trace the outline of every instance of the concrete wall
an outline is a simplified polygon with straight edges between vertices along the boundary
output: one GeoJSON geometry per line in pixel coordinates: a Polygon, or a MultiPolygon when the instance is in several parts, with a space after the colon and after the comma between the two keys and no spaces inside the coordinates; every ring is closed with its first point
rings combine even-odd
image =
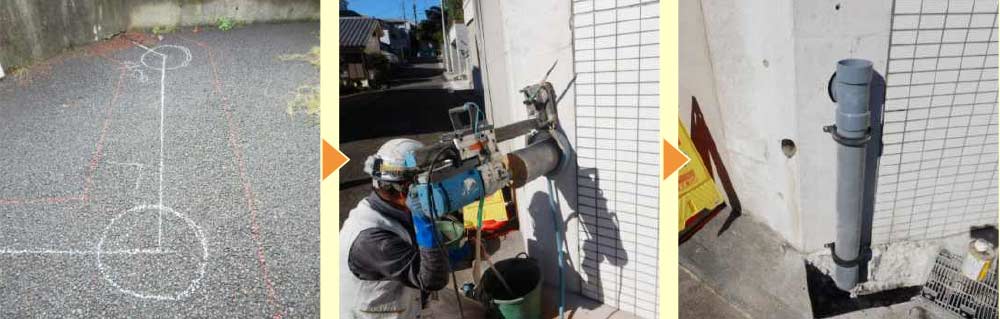
{"type": "Polygon", "coordinates": [[[807,251],[822,249],[822,245],[833,240],[835,232],[835,143],[820,128],[833,122],[834,106],[827,96],[826,85],[838,59],[853,57],[874,60],[877,70],[884,71],[887,48],[891,0],[799,1],[783,0],[754,5],[732,0],[701,0],[699,9],[697,2],[681,4],[681,90],[680,103],[682,120],[689,120],[691,96],[697,96],[723,157],[745,211],[758,217],[795,247],[807,251]],[[781,148],[781,139],[794,140],[797,150],[792,158],[785,157],[781,148]]]}
{"type": "MultiPolygon", "coordinates": [[[[527,252],[540,261],[547,284],[556,285],[558,281],[556,228],[564,235],[567,292],[580,294],[622,312],[655,319],[657,240],[656,222],[658,214],[655,185],[658,181],[655,150],[659,149],[658,125],[657,72],[658,7],[655,1],[620,3],[609,1],[519,0],[470,0],[465,2],[465,16],[473,52],[471,56],[474,80],[484,92],[488,116],[495,125],[510,124],[526,117],[519,89],[544,79],[552,83],[559,97],[558,107],[561,127],[574,153],[579,151],[555,177],[555,193],[548,193],[545,179],[536,180],[518,191],[520,225],[527,252]],[[558,203],[560,215],[553,217],[549,206],[550,197],[558,203]],[[606,48],[614,38],[621,41],[622,48],[606,48]]],[[[524,146],[523,140],[519,139],[500,146],[507,151],[524,146]]]]}
{"type": "Polygon", "coordinates": [[[469,0],[464,3],[465,12],[464,16],[469,27],[470,53],[470,67],[476,89],[482,92],[486,106],[486,113],[491,122],[498,125],[515,122],[514,118],[506,110],[514,106],[520,105],[520,100],[510,100],[508,92],[519,89],[508,87],[509,79],[509,68],[506,53],[506,41],[503,17],[500,13],[502,0],[469,0]],[[500,112],[496,110],[505,110],[500,112]]]}
{"type": "MultiPolygon", "coordinates": [[[[691,130],[691,110],[692,98],[697,100],[705,117],[718,148],[723,154],[723,160],[728,168],[733,165],[728,153],[727,143],[728,138],[725,123],[728,118],[722,116],[717,96],[714,72],[706,36],[706,30],[700,1],[680,1],[679,6],[679,13],[678,58],[679,87],[678,92],[679,118],[686,129],[691,130]]],[[[721,193],[723,189],[720,181],[716,178],[717,188],[721,193]]]]}
{"type": "Polygon", "coordinates": [[[469,37],[468,30],[465,24],[461,23],[455,23],[449,28],[448,37],[450,47],[448,60],[447,61],[450,65],[451,72],[457,74],[467,74],[468,70],[469,46],[469,37]]]}
{"type": "Polygon", "coordinates": [[[170,0],[166,1],[144,0],[137,1],[123,0],[66,0],[60,1],[6,0],[0,2],[0,62],[6,67],[21,67],[64,51],[65,49],[97,41],[127,30],[136,29],[147,29],[158,26],[187,26],[213,24],[221,17],[231,18],[235,21],[248,23],[315,19],[319,19],[319,0],[170,0]]]}
{"type": "Polygon", "coordinates": [[[853,1],[841,1],[795,2],[795,78],[797,83],[795,100],[798,108],[797,120],[798,132],[797,137],[800,190],[799,203],[799,214],[801,218],[801,248],[807,251],[822,249],[823,245],[834,240],[836,219],[835,205],[836,163],[836,145],[821,128],[834,122],[834,105],[827,94],[827,84],[838,60],[848,58],[861,58],[873,61],[876,71],[884,74],[886,69],[892,0],[871,1],[857,0],[853,1]]]}
{"type": "MultiPolygon", "coordinates": [[[[474,76],[478,73],[483,84],[488,116],[494,125],[501,126],[527,118],[527,112],[522,103],[523,95],[517,91],[528,85],[538,83],[553,64],[559,61],[547,79],[559,94],[566,92],[558,105],[561,126],[570,141],[575,141],[575,110],[572,86],[574,78],[571,30],[569,26],[571,7],[565,1],[553,0],[470,0],[465,2],[465,17],[469,31],[470,51],[470,67],[474,76]],[[476,1],[481,6],[476,11],[476,1]]],[[[545,178],[539,178],[517,191],[520,224],[527,252],[541,262],[546,283],[556,285],[558,281],[557,254],[555,247],[554,223],[549,206],[545,178]]],[[[576,185],[576,163],[572,163],[556,174],[556,199],[560,206],[560,221],[567,245],[567,291],[571,293],[580,291],[578,270],[572,268],[580,264],[578,241],[578,221],[575,217],[576,185]]],[[[524,139],[519,138],[500,145],[505,152],[524,147],[524,139]]]]}
{"type": "MultiPolygon", "coordinates": [[[[777,1],[755,6],[727,0],[702,0],[705,34],[714,74],[718,104],[714,106],[703,104],[706,109],[716,108],[722,119],[715,123],[707,123],[718,133],[715,140],[723,139],[720,152],[725,159],[737,193],[745,209],[760,216],[762,220],[791,242],[800,242],[800,216],[795,197],[798,190],[796,171],[797,158],[788,159],[781,153],[780,142],[782,138],[795,138],[797,132],[795,94],[796,86],[793,44],[793,1],[777,1]]],[[[690,100],[681,103],[689,106],[690,100]]]]}
{"type": "MultiPolygon", "coordinates": [[[[482,44],[480,43],[482,36],[476,15],[478,5],[474,3],[474,0],[463,0],[463,15],[467,30],[467,38],[469,49],[469,54],[467,59],[468,71],[467,73],[469,77],[467,83],[481,96],[486,97],[483,83],[482,64],[481,59],[483,54],[480,53],[482,44]]],[[[492,121],[492,112],[487,106],[487,115],[492,121]]],[[[483,99],[489,103],[489,99],[483,99]]]]}
{"type": "MultiPolygon", "coordinates": [[[[496,104],[494,110],[498,113],[508,113],[505,120],[509,123],[526,118],[527,112],[522,103],[523,95],[519,90],[543,79],[550,68],[556,64],[546,80],[552,83],[557,94],[565,93],[558,104],[560,125],[569,141],[576,141],[574,96],[572,87],[574,78],[570,6],[567,2],[559,0],[506,0],[500,8],[504,21],[505,50],[508,69],[507,90],[494,93],[506,95],[506,104],[496,104]]],[[[578,219],[574,217],[576,210],[576,183],[577,169],[574,161],[570,163],[554,177],[557,194],[548,194],[546,180],[540,179],[530,183],[520,190],[518,197],[521,201],[521,228],[527,251],[542,262],[544,278],[554,285],[558,283],[557,254],[555,232],[556,223],[549,207],[548,198],[553,195],[560,206],[559,227],[567,244],[564,248],[567,254],[566,267],[571,269],[566,276],[569,292],[579,291],[579,277],[573,275],[573,265],[580,265],[578,242],[578,219]]],[[[525,145],[519,140],[510,144],[515,148],[525,145]]]]}

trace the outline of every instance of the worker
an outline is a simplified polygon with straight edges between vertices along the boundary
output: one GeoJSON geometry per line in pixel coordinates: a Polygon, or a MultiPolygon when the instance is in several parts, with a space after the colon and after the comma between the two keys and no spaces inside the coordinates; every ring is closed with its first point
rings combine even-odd
{"type": "Polygon", "coordinates": [[[351,210],[340,232],[340,264],[341,270],[340,305],[342,318],[419,318],[423,303],[429,293],[444,288],[448,282],[448,264],[445,250],[435,245],[433,219],[421,213],[411,213],[406,203],[409,188],[412,177],[403,166],[406,155],[423,146],[419,141],[399,138],[391,140],[382,145],[375,154],[366,160],[364,169],[372,178],[372,193],[351,210]]]}

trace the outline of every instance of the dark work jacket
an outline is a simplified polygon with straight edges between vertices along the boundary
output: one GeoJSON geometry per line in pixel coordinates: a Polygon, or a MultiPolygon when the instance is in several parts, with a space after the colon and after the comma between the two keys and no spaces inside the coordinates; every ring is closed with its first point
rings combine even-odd
{"type": "Polygon", "coordinates": [[[364,280],[392,280],[401,282],[406,285],[426,292],[440,290],[448,284],[448,276],[447,255],[442,248],[424,249],[412,244],[416,242],[410,213],[394,207],[373,192],[367,198],[372,208],[378,213],[403,225],[411,236],[409,240],[400,237],[394,232],[382,229],[373,228],[362,231],[351,246],[348,258],[348,265],[352,273],[358,278],[364,280]]]}

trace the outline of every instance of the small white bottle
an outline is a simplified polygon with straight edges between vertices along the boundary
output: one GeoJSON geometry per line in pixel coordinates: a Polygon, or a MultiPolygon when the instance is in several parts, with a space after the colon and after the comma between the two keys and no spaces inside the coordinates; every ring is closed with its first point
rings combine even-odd
{"type": "Polygon", "coordinates": [[[972,280],[976,281],[980,281],[984,280],[987,274],[993,266],[996,256],[996,251],[992,244],[982,239],[976,239],[969,243],[968,251],[963,261],[962,268],[963,275],[972,280]]]}

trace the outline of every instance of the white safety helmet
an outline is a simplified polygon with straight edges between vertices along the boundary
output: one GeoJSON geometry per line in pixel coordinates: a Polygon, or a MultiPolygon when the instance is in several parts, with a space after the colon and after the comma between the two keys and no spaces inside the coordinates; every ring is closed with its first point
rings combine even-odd
{"type": "Polygon", "coordinates": [[[364,171],[372,177],[373,184],[376,188],[380,188],[380,182],[398,183],[407,179],[409,171],[406,167],[405,162],[406,156],[410,153],[424,146],[421,142],[412,139],[402,138],[390,140],[383,144],[374,155],[369,156],[365,162],[364,171]]]}

